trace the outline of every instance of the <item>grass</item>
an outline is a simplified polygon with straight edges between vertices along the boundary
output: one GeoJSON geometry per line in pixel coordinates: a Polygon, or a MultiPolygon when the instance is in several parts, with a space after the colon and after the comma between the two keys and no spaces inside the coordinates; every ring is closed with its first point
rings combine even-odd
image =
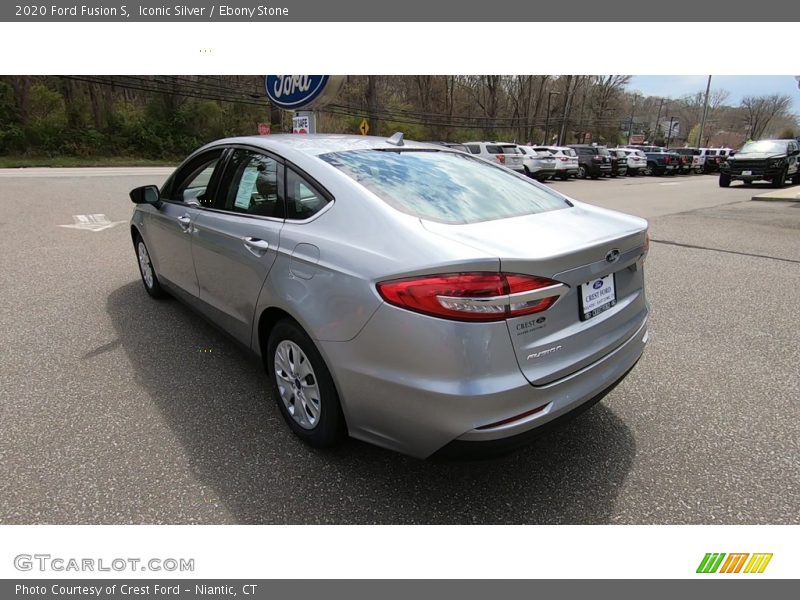
{"type": "Polygon", "coordinates": [[[68,156],[46,157],[24,156],[0,156],[0,168],[41,167],[130,167],[153,166],[174,166],[180,161],[157,160],[128,157],[84,157],[68,156]]]}

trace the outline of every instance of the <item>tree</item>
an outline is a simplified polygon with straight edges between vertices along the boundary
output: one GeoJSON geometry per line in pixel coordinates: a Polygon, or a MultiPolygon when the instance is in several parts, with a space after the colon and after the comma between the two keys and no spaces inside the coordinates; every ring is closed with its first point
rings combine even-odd
{"type": "Polygon", "coordinates": [[[787,116],[791,102],[791,97],[787,95],[776,94],[765,96],[744,96],[741,102],[741,107],[745,112],[747,126],[748,130],[747,134],[749,139],[757,140],[761,138],[772,120],[778,117],[783,118],[787,116]]]}

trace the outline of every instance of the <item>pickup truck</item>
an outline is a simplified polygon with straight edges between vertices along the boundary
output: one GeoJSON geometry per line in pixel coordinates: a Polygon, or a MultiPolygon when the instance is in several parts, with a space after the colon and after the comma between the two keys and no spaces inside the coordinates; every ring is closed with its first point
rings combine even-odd
{"type": "Polygon", "coordinates": [[[668,150],[662,147],[652,146],[629,146],[629,147],[638,149],[644,152],[647,158],[647,166],[644,171],[644,175],[662,175],[666,174],[671,175],[677,172],[681,167],[681,158],[679,154],[668,150]]]}
{"type": "Polygon", "coordinates": [[[742,149],[733,156],[729,156],[725,162],[720,165],[719,187],[729,187],[731,182],[735,180],[742,180],[747,186],[758,180],[770,181],[773,187],[783,187],[787,179],[791,179],[793,185],[800,185],[800,147],[797,141],[791,139],[763,140],[746,143],[742,149]]]}

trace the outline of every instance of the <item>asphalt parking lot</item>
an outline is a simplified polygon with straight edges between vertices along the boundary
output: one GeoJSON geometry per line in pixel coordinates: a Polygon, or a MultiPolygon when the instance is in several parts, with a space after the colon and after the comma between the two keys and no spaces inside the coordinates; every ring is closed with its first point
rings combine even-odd
{"type": "Polygon", "coordinates": [[[0,524],[255,523],[491,523],[800,524],[800,325],[800,202],[751,202],[753,190],[740,185],[721,190],[714,175],[561,182],[550,185],[573,197],[649,218],[653,242],[647,262],[647,289],[652,307],[650,345],[636,368],[601,404],[519,452],[499,459],[471,462],[419,461],[354,441],[326,453],[308,448],[290,434],[268,394],[265,376],[233,342],[175,300],[153,302],[141,287],[127,224],[132,208],[126,193],[134,186],[164,181],[167,171],[159,169],[0,171],[0,256],[3,284],[0,299],[0,524]],[[76,215],[101,215],[90,219],[99,231],[76,227],[76,215]]]}

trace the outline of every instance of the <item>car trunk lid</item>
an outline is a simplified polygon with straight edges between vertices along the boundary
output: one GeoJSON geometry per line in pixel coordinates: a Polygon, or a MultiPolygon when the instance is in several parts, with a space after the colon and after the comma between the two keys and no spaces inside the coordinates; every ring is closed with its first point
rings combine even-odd
{"type": "Polygon", "coordinates": [[[462,225],[447,225],[426,221],[422,224],[430,231],[475,247],[500,258],[502,271],[550,278],[567,286],[567,290],[559,300],[546,311],[507,320],[509,334],[521,371],[534,386],[548,385],[589,365],[615,349],[636,332],[646,312],[642,267],[646,241],[646,221],[579,203],[570,208],[513,218],[462,225]],[[589,300],[587,307],[597,309],[598,313],[586,318],[582,306],[582,292],[594,293],[593,284],[604,282],[598,292],[606,291],[613,284],[614,298],[612,306],[595,305],[597,298],[589,300]]]}

